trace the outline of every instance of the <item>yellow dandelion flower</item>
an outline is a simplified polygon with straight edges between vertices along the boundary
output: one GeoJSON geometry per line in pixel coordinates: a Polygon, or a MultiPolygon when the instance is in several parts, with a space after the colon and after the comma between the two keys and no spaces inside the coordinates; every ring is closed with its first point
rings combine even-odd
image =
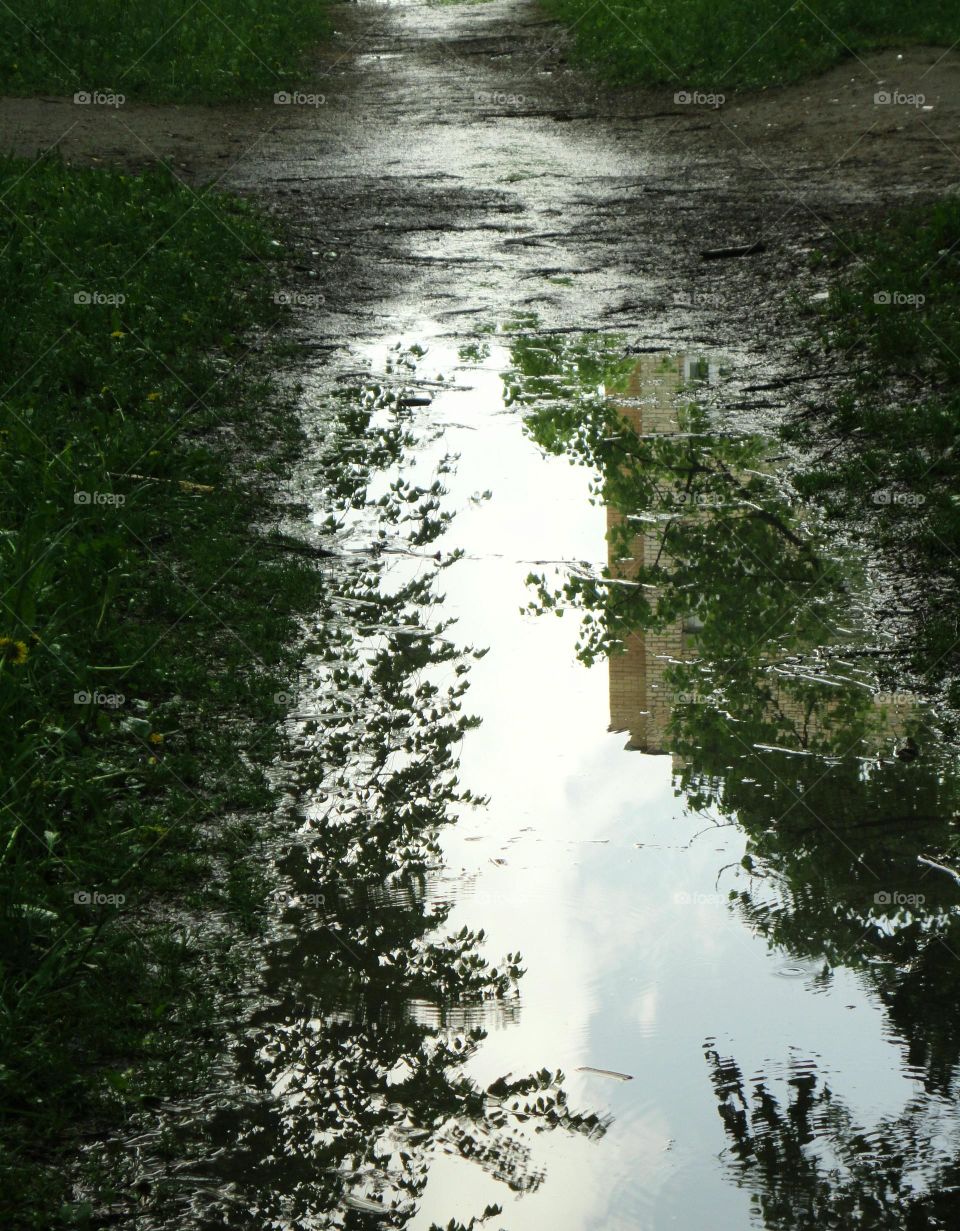
{"type": "Polygon", "coordinates": [[[122,338],[127,335],[125,335],[124,331],[119,330],[115,330],[109,335],[113,338],[122,338]]]}
{"type": "Polygon", "coordinates": [[[27,645],[24,641],[0,636],[0,661],[9,663],[14,666],[20,666],[27,660],[29,653],[27,645]]]}
{"type": "Polygon", "coordinates": [[[162,733],[152,732],[149,737],[150,744],[151,743],[158,746],[164,744],[164,736],[162,733]]]}
{"type": "Polygon", "coordinates": [[[148,393],[146,399],[148,401],[156,401],[160,399],[161,393],[157,391],[153,391],[148,393]]]}

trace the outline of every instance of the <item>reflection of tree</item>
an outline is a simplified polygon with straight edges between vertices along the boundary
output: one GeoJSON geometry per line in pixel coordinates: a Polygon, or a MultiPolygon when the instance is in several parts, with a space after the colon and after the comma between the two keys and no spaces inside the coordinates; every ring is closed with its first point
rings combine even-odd
{"type": "Polygon", "coordinates": [[[739,914],[774,947],[811,960],[858,969],[884,1002],[897,1035],[905,1041],[908,1063],[925,1073],[929,1089],[950,1092],[960,1056],[960,1025],[955,1014],[960,985],[960,928],[956,911],[957,891],[946,878],[919,875],[916,850],[941,848],[951,838],[952,820],[960,804],[956,777],[934,764],[917,762],[905,767],[896,760],[867,764],[850,758],[825,764],[822,759],[751,749],[739,732],[706,732],[691,752],[697,732],[691,727],[684,736],[691,757],[680,771],[677,783],[693,807],[708,807],[737,821],[748,837],[744,863],[750,874],[749,887],[731,894],[739,914]]]}
{"type": "MultiPolygon", "coordinates": [[[[458,745],[474,720],[461,713],[472,649],[453,646],[446,622],[437,619],[436,567],[393,584],[384,562],[392,541],[378,538],[375,550],[336,562],[329,573],[329,609],[315,646],[318,675],[307,698],[302,742],[310,751],[293,786],[306,811],[303,834],[281,863],[288,889],[280,937],[265,950],[263,988],[235,1054],[234,1086],[212,1109],[196,1108],[196,1123],[179,1129],[179,1153],[197,1161],[178,1164],[175,1181],[167,1178],[170,1205],[183,1225],[334,1228],[406,1225],[426,1184],[432,1155],[441,1151],[474,1162],[516,1192],[533,1191],[543,1177],[532,1161],[529,1134],[557,1130],[600,1136],[605,1124],[568,1108],[559,1071],[479,1085],[463,1069],[482,1044],[487,1023],[517,1016],[521,955],[509,954],[495,966],[481,952],[484,933],[445,927],[450,907],[440,891],[439,831],[474,799],[456,780],[458,745]]],[[[400,526],[404,545],[428,543],[443,523],[438,484],[425,489],[398,479],[376,500],[367,491],[376,469],[397,462],[411,440],[383,391],[346,401],[326,459],[330,490],[344,509],[375,513],[371,530],[400,526]]]]}
{"type": "Polygon", "coordinates": [[[924,758],[907,766],[890,755],[889,732],[905,717],[876,704],[863,657],[839,634],[836,606],[844,582],[835,566],[821,562],[792,526],[790,510],[769,481],[761,440],[711,436],[704,411],[689,404],[680,407],[676,434],[637,436],[618,409],[591,393],[574,408],[536,404],[528,422],[535,437],[557,449],[565,442],[600,473],[599,497],[619,511],[614,551],[630,558],[632,586],[603,584],[623,577],[583,573],[566,583],[564,596],[584,606],[588,623],[582,653],[613,652],[622,637],[692,617],[697,629],[692,656],[667,668],[674,700],[670,727],[679,787],[693,807],[730,816],[747,832],[752,887],[736,896],[744,917],[774,945],[817,959],[862,967],[882,996],[915,1064],[926,1069],[932,1086],[943,1088],[960,1056],[960,1032],[952,1010],[959,987],[960,930],[948,908],[957,898],[951,883],[918,875],[916,852],[949,848],[960,801],[956,772],[926,737],[924,758]],[[653,526],[658,550],[641,563],[635,542],[637,515],[653,526]],[[878,892],[926,898],[919,912],[873,900],[878,892]]]}
{"type": "MultiPolygon", "coordinates": [[[[594,370],[579,382],[577,357],[562,338],[539,339],[533,365],[527,344],[516,347],[511,385],[535,441],[594,470],[596,498],[614,510],[610,566],[601,570],[584,563],[560,580],[534,575],[539,611],[570,603],[584,612],[580,654],[587,661],[616,652],[629,637],[682,624],[695,631],[663,675],[673,695],[669,729],[678,789],[692,806],[732,820],[747,834],[747,851],[732,899],[742,918],[772,945],[824,965],[824,979],[835,964],[855,968],[884,1004],[893,1028],[930,1092],[953,1098],[960,1051],[960,934],[957,887],[940,874],[922,875],[915,857],[952,849],[960,800],[954,755],[911,704],[877,702],[877,667],[896,655],[845,628],[860,580],[849,558],[823,555],[779,488],[770,442],[755,436],[718,432],[690,389],[675,407],[676,426],[665,432],[636,431],[623,413],[625,374],[612,339],[613,399],[594,370]],[[893,754],[903,736],[913,738],[910,761],[893,754]]],[[[751,1147],[751,1175],[761,1173],[769,1227],[946,1225],[871,1221],[857,1211],[843,1223],[844,1202],[858,1200],[858,1169],[841,1182],[803,1151],[823,1124],[853,1147],[850,1124],[825,1117],[831,1100],[799,1084],[788,1112],[781,1112],[760,1089],[752,1129],[743,1105],[732,1123],[751,1147]],[[778,1183],[819,1214],[780,1214],[778,1183]],[[765,1115],[771,1122],[768,1140],[756,1137],[765,1115]],[[812,1105],[824,1113],[810,1130],[812,1105]]],[[[891,1192],[923,1161],[922,1133],[911,1120],[881,1130],[904,1134],[892,1159],[891,1192]]],[[[883,1187],[867,1176],[859,1194],[867,1208],[883,1187]]],[[[916,1198],[917,1219],[928,1208],[916,1198]]]]}
{"type": "Polygon", "coordinates": [[[848,1109],[808,1067],[799,1065],[789,1078],[786,1104],[774,1095],[766,1078],[755,1079],[750,1090],[735,1062],[708,1048],[707,1057],[723,1123],[730,1142],[728,1165],[737,1184],[752,1191],[754,1208],[764,1227],[772,1231],[933,1231],[956,1227],[960,1209],[960,1166],[955,1142],[944,1141],[943,1126],[927,1100],[914,1100],[899,1117],[884,1120],[868,1133],[858,1127],[848,1109]]]}
{"type": "MultiPolygon", "coordinates": [[[[611,557],[618,567],[599,570],[583,565],[555,591],[545,576],[535,576],[541,606],[563,601],[581,606],[587,612],[579,651],[586,662],[615,652],[634,630],[662,630],[683,620],[696,630],[696,658],[673,671],[676,689],[762,726],[765,741],[794,738],[807,748],[818,739],[832,750],[856,737],[876,710],[862,682],[837,667],[855,651],[836,625],[835,602],[844,585],[838,567],[812,550],[778,491],[768,462],[769,446],[761,437],[712,431],[706,412],[692,400],[676,406],[676,431],[637,432],[616,404],[594,385],[569,393],[578,362],[566,354],[563,340],[540,340],[538,352],[553,351],[563,397],[540,392],[545,378],[522,376],[523,348],[514,354],[522,369],[513,381],[531,405],[526,424],[535,440],[550,451],[563,454],[597,472],[596,499],[620,515],[611,526],[611,557]],[[653,539],[655,550],[637,550],[642,541],[653,539]],[[817,721],[824,709],[830,710],[830,723],[817,721]]],[[[616,384],[624,385],[622,364],[615,367],[616,384]]]]}

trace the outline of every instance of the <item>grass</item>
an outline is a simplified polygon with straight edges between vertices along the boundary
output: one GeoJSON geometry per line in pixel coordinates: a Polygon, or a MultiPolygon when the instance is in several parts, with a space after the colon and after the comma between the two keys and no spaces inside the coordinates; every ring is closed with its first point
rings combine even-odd
{"type": "Polygon", "coordinates": [[[194,1079],[209,1037],[213,987],[228,980],[227,954],[199,941],[191,921],[216,910],[240,929],[254,927],[265,887],[241,864],[257,852],[261,814],[273,801],[264,768],[278,749],[283,692],[296,670],[296,614],[317,607],[320,578],[308,561],[266,548],[258,528],[276,519],[269,494],[301,442],[290,407],[266,377],[265,359],[279,356],[268,335],[279,313],[269,293],[278,247],[268,224],[240,200],[207,194],[202,201],[163,171],[138,177],[6,159],[0,163],[0,274],[7,301],[0,327],[0,720],[4,732],[0,805],[0,890],[5,932],[0,981],[0,1207],[17,1226],[50,1226],[63,1195],[58,1160],[84,1131],[109,1126],[144,1099],[165,1096],[194,1079]],[[210,875],[216,865],[233,869],[223,880],[210,875]],[[247,349],[259,330],[258,356],[247,349]]]}
{"type": "Polygon", "coordinates": [[[8,94],[96,92],[152,101],[215,101],[261,95],[291,84],[304,53],[331,32],[324,0],[143,0],[107,5],[95,0],[8,0],[0,8],[0,89],[8,94]]]}
{"type": "Polygon", "coordinates": [[[574,57],[587,64],[602,78],[613,83],[672,84],[677,90],[754,88],[794,81],[828,68],[852,52],[862,53],[878,47],[911,43],[953,44],[960,36],[960,11],[952,0],[879,0],[867,5],[855,0],[800,0],[789,7],[777,0],[690,0],[610,0],[600,5],[588,0],[542,0],[547,10],[574,29],[574,57]]]}
{"type": "MultiPolygon", "coordinates": [[[[817,406],[792,422],[790,434],[818,452],[815,464],[797,480],[802,493],[817,499],[840,525],[864,525],[894,565],[897,574],[916,581],[911,601],[917,620],[912,650],[916,666],[934,681],[960,667],[955,605],[960,587],[960,255],[960,200],[950,198],[896,212],[875,227],[846,235],[828,256],[831,278],[829,299],[817,321],[817,362],[836,371],[843,381],[840,392],[825,406],[817,406]]],[[[954,701],[960,701],[960,686],[953,685],[954,701]]]]}

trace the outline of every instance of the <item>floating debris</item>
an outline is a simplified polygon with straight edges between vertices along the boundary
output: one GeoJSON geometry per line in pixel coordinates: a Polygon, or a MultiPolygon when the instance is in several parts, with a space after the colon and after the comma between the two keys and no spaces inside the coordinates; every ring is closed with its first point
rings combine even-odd
{"type": "Polygon", "coordinates": [[[633,1080],[633,1076],[621,1072],[588,1066],[579,1066],[575,1071],[590,1073],[625,1082],[633,1080]]]}
{"type": "Polygon", "coordinates": [[[722,259],[750,255],[764,251],[767,246],[762,242],[758,241],[750,244],[728,246],[702,250],[700,255],[704,259],[722,259]]]}

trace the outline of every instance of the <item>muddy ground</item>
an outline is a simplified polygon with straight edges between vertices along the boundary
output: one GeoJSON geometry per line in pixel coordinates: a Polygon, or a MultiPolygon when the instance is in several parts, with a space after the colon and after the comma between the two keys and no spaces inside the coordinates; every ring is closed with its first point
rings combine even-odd
{"type": "Polygon", "coordinates": [[[306,384],[309,396],[364,361],[364,347],[385,337],[468,339],[487,326],[534,315],[541,329],[617,331],[638,349],[716,349],[731,357],[733,375],[724,387],[725,407],[757,418],[779,415],[790,397],[819,397],[817,381],[782,385],[794,362],[792,341],[804,326],[796,308],[821,288],[808,259],[812,248],[839,243],[838,231],[893,204],[960,186],[960,52],[916,47],[847,60],[817,81],[712,105],[674,100],[686,83],[648,91],[603,90],[566,61],[567,36],[528,0],[493,0],[482,5],[360,4],[335,8],[338,35],[314,60],[293,102],[237,107],[82,106],[65,99],[0,99],[0,148],[29,157],[56,145],[69,163],[139,169],[163,161],[195,189],[207,184],[248,194],[281,218],[296,242],[288,270],[296,334],[318,358],[306,384]],[[758,241],[763,249],[750,255],[706,260],[704,250],[758,241]],[[879,91],[925,96],[914,104],[873,101],[879,91]]]}
{"type": "Polygon", "coordinates": [[[733,348],[749,371],[757,359],[775,367],[788,362],[783,309],[793,291],[814,292],[805,253],[812,247],[836,242],[836,230],[863,213],[960,184],[960,52],[918,47],[848,59],[815,82],[710,104],[674,102],[683,81],[656,91],[602,90],[566,61],[567,36],[526,0],[497,0],[486,4],[453,6],[360,4],[335,8],[337,35],[304,76],[298,102],[240,107],[81,106],[60,98],[0,100],[2,147],[27,156],[56,145],[68,162],[141,168],[162,159],[191,185],[211,184],[252,194],[285,219],[304,247],[290,276],[325,299],[302,309],[298,331],[306,338],[349,341],[416,328],[423,318],[449,319],[452,333],[470,333],[470,321],[501,321],[514,312],[536,313],[545,326],[623,330],[645,346],[675,340],[733,348]],[[702,250],[760,239],[766,249],[749,257],[705,261],[702,250]],[[923,96],[922,103],[876,103],[878,91],[923,96]]]}

